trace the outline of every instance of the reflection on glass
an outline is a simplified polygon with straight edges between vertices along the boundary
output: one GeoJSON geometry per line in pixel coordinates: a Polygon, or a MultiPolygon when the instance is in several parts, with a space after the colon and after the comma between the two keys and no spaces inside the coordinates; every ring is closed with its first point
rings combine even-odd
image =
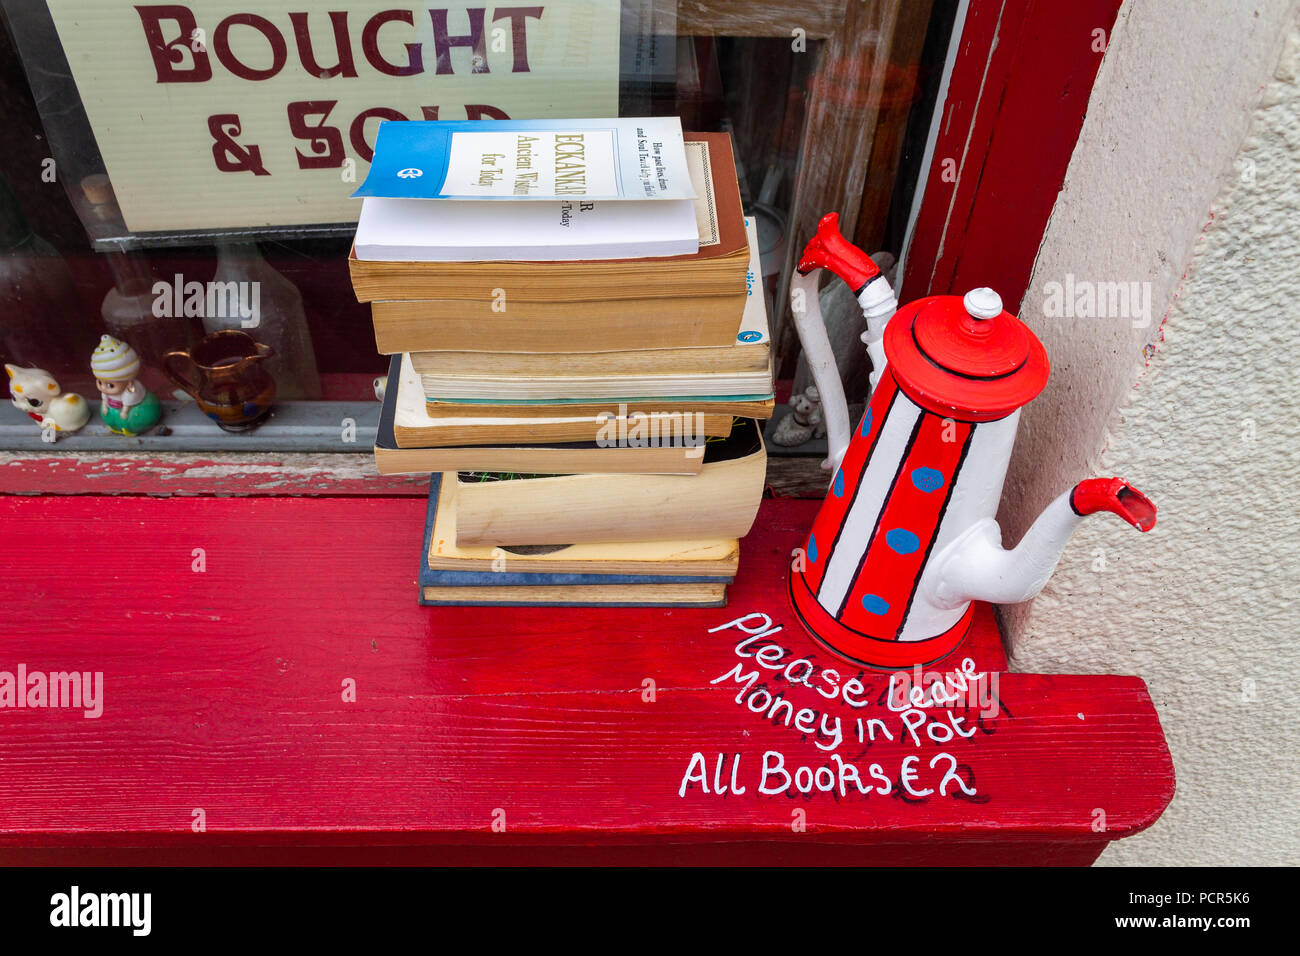
{"type": "Polygon", "coordinates": [[[275,354],[266,362],[267,370],[275,381],[280,398],[286,400],[320,399],[321,385],[310,331],[308,327],[301,294],[294,284],[265,261],[255,243],[218,243],[218,263],[211,287],[217,309],[206,309],[203,320],[204,330],[209,333],[225,330],[242,330],[271,348],[275,354]]]}
{"type": "Polygon", "coordinates": [[[58,378],[65,389],[90,380],[88,371],[82,367],[94,339],[85,340],[84,307],[78,296],[73,276],[62,256],[32,229],[7,183],[0,178],[0,350],[6,363],[43,369],[58,378]]]}

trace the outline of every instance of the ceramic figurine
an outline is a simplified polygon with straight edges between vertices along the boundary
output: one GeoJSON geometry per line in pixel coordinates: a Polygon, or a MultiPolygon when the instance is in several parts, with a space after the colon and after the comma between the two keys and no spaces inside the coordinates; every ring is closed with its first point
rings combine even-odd
{"type": "Polygon", "coordinates": [[[5,368],[8,376],[13,405],[24,412],[40,426],[44,436],[50,441],[57,440],[58,434],[75,432],[84,426],[90,418],[90,407],[81,395],[76,393],[63,393],[57,381],[46,371],[36,368],[26,368],[6,363],[5,368]]]}
{"type": "Polygon", "coordinates": [[[163,356],[164,371],[173,382],[194,398],[200,410],[225,431],[237,432],[254,428],[269,415],[276,395],[276,384],[262,363],[275,353],[270,347],[239,330],[223,330],[208,335],[188,351],[172,351],[163,356]]]}
{"type": "Polygon", "coordinates": [[[823,438],[826,433],[819,392],[815,386],[810,385],[801,393],[791,398],[791,410],[774,428],[770,439],[773,443],[786,447],[796,447],[816,438],[823,438]]]}
{"type": "Polygon", "coordinates": [[[871,260],[839,234],[835,215],[826,216],[800,259],[793,288],[807,306],[793,314],[827,417],[831,486],[789,580],[792,605],[808,631],[834,653],[865,666],[888,669],[930,664],[950,654],[964,639],[972,618],[972,600],[1015,604],[1037,595],[1054,569],[1073,530],[1086,515],[1110,511],[1144,532],[1155,526],[1156,508],[1143,494],[1120,478],[1094,478],[1081,482],[1049,504],[1015,548],[1005,551],[995,517],[1022,407],[1040,392],[1050,376],[1045,348],[1026,326],[1005,310],[992,289],[922,298],[899,309],[892,291],[871,260]],[[863,339],[873,360],[873,392],[862,420],[850,436],[845,398],[817,308],[817,282],[824,267],[849,282],[868,320],[863,339]]]}
{"type": "Polygon", "coordinates": [[[110,431],[119,435],[136,436],[155,426],[161,418],[162,410],[160,402],[137,377],[141,368],[139,356],[130,345],[109,335],[103,335],[92,355],[91,364],[101,396],[101,414],[110,431]]]}

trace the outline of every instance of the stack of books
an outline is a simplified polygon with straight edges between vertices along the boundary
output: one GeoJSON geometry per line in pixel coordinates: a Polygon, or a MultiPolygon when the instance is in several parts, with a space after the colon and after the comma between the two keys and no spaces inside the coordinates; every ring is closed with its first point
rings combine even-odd
{"type": "Polygon", "coordinates": [[[349,265],[357,298],[371,304],[377,348],[392,358],[374,453],[381,473],[430,473],[431,485],[419,579],[422,604],[557,605],[721,605],[738,564],[738,541],[751,527],[764,489],[766,458],[758,422],[773,411],[770,337],[754,225],[742,215],[730,140],[726,134],[684,134],[674,119],[382,124],[349,265]],[[575,163],[573,144],[581,144],[585,192],[568,196],[559,186],[575,163]],[[541,195],[518,194],[540,180],[541,195]]]}

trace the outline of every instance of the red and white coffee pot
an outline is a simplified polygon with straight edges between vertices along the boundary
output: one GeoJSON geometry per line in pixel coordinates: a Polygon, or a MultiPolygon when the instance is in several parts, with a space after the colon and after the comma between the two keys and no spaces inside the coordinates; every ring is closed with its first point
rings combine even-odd
{"type": "Polygon", "coordinates": [[[836,214],[825,216],[799,263],[791,294],[797,329],[825,410],[830,456],[822,466],[834,470],[830,490],[790,578],[791,603],[808,631],[837,655],[868,667],[899,668],[935,662],[955,650],[969,628],[974,600],[1013,604],[1036,596],[1050,577],[1073,530],[1085,515],[1110,510],[1144,532],[1155,526],[1156,508],[1145,496],[1120,478],[1093,478],[1080,483],[1050,503],[1014,549],[1004,550],[995,517],[1022,407],[1039,394],[1050,377],[1044,347],[1023,323],[1003,310],[999,296],[991,289],[922,298],[899,309],[891,288],[869,257],[839,234],[836,214]],[[853,287],[868,322],[863,338],[873,363],[871,399],[861,421],[850,436],[847,405],[818,304],[817,282],[824,267],[853,287]]]}

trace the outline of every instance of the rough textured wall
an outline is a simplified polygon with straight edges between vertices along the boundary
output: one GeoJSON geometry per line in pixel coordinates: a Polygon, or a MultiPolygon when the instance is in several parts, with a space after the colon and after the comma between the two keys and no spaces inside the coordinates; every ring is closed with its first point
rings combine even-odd
{"type": "Polygon", "coordinates": [[[1003,505],[1006,534],[1013,541],[1043,503],[1078,476],[1091,472],[1123,475],[1147,492],[1160,507],[1157,529],[1145,537],[1106,515],[1084,522],[1043,596],[1003,612],[1016,668],[1036,671],[1137,673],[1147,680],[1172,748],[1179,793],[1153,829],[1108,848],[1102,863],[1167,864],[1300,863],[1300,814],[1295,797],[1300,733],[1294,689],[1300,679],[1300,526],[1300,400],[1300,94],[1300,25],[1292,3],[1224,4],[1188,23],[1155,4],[1128,4],[1115,32],[1022,315],[1042,336],[1054,363],[1054,383],[1028,411],[1003,505]],[[1153,317],[1149,328],[1123,317],[1065,320],[1044,315],[1045,285],[1069,272],[1089,280],[1151,281],[1153,317]]]}

